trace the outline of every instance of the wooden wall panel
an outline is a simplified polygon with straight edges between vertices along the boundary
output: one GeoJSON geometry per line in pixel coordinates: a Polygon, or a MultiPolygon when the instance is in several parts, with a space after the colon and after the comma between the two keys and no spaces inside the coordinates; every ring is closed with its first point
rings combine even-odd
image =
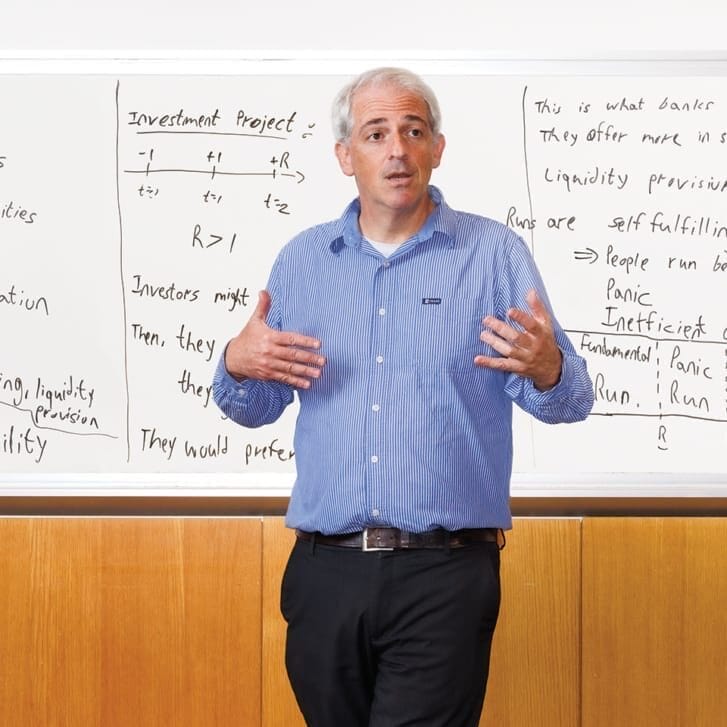
{"type": "Polygon", "coordinates": [[[0,524],[0,725],[41,725],[48,727],[100,724],[101,645],[101,532],[97,523],[79,524],[69,520],[52,521],[2,520],[0,524]]]}
{"type": "Polygon", "coordinates": [[[262,629],[263,649],[262,672],[262,727],[305,727],[305,722],[299,710],[287,678],[284,661],[285,633],[285,622],[279,610],[281,580],[286,563],[295,538],[293,532],[285,527],[283,517],[266,517],[263,523],[263,586],[262,629]]]}
{"type": "MultiPolygon", "coordinates": [[[[239,724],[248,727],[303,727],[283,666],[284,626],[278,607],[280,580],[293,538],[279,517],[263,519],[26,518],[0,519],[0,724],[82,727],[168,724],[178,727],[239,724]]],[[[723,518],[587,518],[583,523],[583,567],[580,520],[517,518],[502,555],[503,605],[495,639],[483,727],[613,727],[697,727],[720,724],[727,709],[727,618],[727,520],[723,518]],[[582,679],[579,630],[582,624],[582,679]],[[583,688],[581,722],[579,716],[581,683],[583,688]]]]}
{"type": "Polygon", "coordinates": [[[39,725],[46,727],[127,727],[131,725],[169,725],[182,727],[241,724],[255,726],[260,720],[261,582],[261,520],[219,519],[24,519],[0,521],[0,724],[39,725]]]}
{"type": "Polygon", "coordinates": [[[575,519],[539,519],[515,518],[512,531],[507,533],[507,544],[501,555],[502,605],[494,640],[487,693],[480,727],[578,727],[580,716],[580,537],[581,520],[575,519]]]}
{"type": "Polygon", "coordinates": [[[727,705],[727,521],[723,518],[595,518],[584,521],[583,624],[583,727],[697,727],[724,724],[727,705]]]}

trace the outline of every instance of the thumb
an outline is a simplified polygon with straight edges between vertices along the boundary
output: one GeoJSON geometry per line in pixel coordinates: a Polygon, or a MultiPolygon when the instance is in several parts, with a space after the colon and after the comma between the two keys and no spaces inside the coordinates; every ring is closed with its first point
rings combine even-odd
{"type": "Polygon", "coordinates": [[[253,312],[252,317],[264,323],[270,310],[271,304],[271,298],[267,290],[261,290],[258,295],[258,301],[255,309],[253,312]]]}

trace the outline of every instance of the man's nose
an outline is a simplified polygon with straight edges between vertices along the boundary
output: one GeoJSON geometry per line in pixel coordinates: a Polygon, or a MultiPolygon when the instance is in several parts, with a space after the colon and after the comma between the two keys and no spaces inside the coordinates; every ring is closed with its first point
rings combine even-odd
{"type": "Polygon", "coordinates": [[[395,134],[391,136],[390,150],[389,148],[390,158],[402,158],[406,156],[406,141],[401,135],[395,134]]]}

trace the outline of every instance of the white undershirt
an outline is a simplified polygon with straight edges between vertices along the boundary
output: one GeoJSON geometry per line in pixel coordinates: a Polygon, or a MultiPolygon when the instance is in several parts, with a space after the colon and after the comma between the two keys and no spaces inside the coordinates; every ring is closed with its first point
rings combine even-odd
{"type": "Polygon", "coordinates": [[[404,242],[404,241],[396,243],[385,243],[374,241],[364,236],[364,238],[367,242],[385,257],[390,257],[404,242]]]}

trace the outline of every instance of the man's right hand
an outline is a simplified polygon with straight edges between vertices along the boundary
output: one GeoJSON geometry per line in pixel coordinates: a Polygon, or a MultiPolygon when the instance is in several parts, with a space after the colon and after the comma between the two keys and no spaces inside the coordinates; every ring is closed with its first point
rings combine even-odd
{"type": "Polygon", "coordinates": [[[292,332],[280,332],[269,327],[266,322],[271,303],[270,294],[264,290],[259,293],[258,303],[250,319],[237,336],[230,341],[225,352],[225,365],[229,374],[240,380],[247,378],[268,381],[277,381],[299,388],[309,389],[312,380],[320,377],[322,368],[325,364],[325,358],[309,349],[319,349],[321,344],[318,339],[292,332]]]}

